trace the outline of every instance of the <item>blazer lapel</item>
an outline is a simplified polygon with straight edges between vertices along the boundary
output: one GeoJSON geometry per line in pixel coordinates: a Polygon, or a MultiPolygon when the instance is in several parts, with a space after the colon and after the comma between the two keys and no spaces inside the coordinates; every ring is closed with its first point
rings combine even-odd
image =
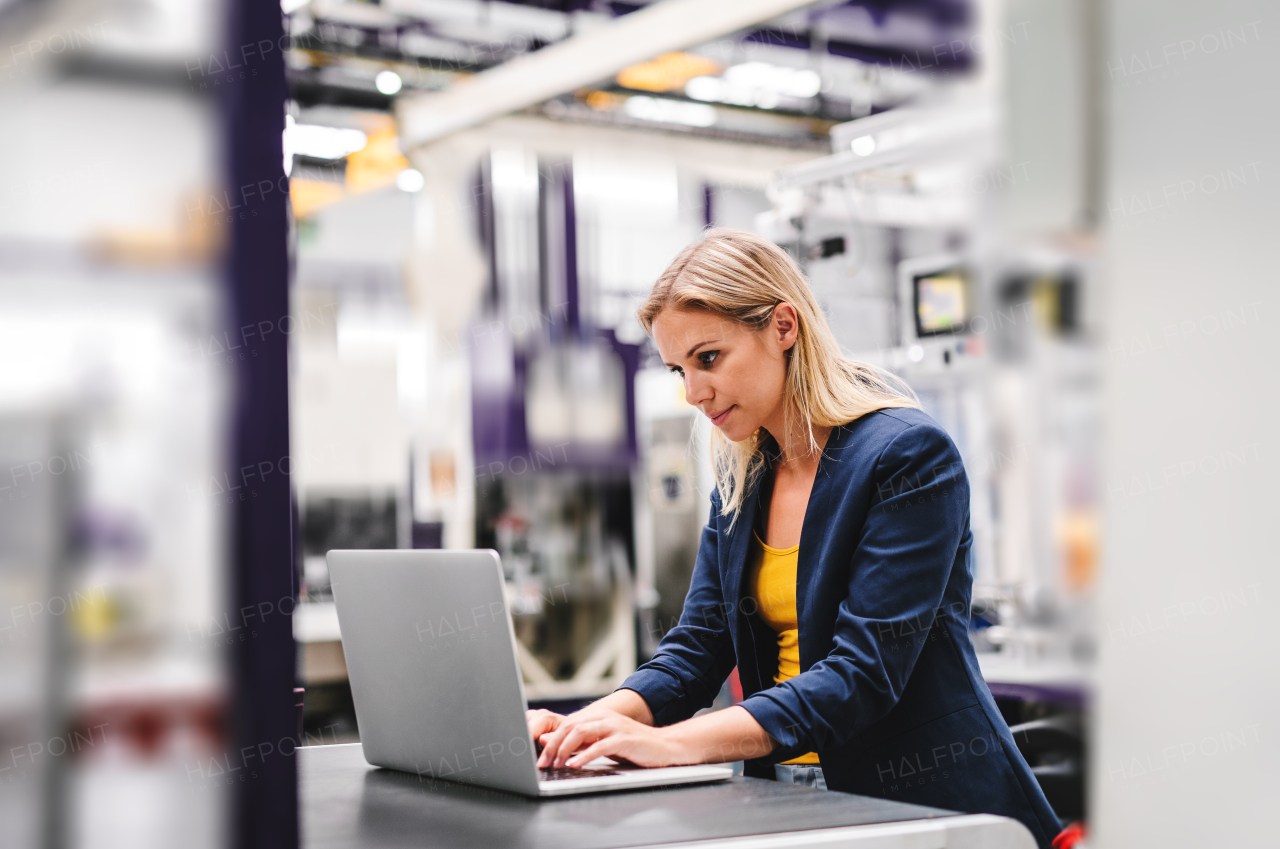
{"type": "MultiPolygon", "coordinates": [[[[744,495],[742,507],[729,538],[728,551],[726,564],[725,603],[734,605],[741,612],[740,601],[743,597],[743,585],[746,556],[757,513],[760,508],[763,472],[744,495]]],[[[766,436],[760,448],[765,451],[767,457],[775,457],[778,450],[776,440],[766,432],[766,436]]],[[[765,473],[769,470],[766,464],[765,473]]]]}
{"type": "Polygon", "coordinates": [[[805,635],[808,630],[805,626],[807,598],[818,569],[817,559],[822,550],[831,511],[830,496],[833,478],[832,465],[837,462],[847,430],[844,425],[833,428],[821,454],[803,520],[797,560],[796,602],[801,661],[801,670],[806,669],[805,635]]]}
{"type": "Polygon", "coordinates": [[[743,604],[746,557],[760,498],[760,478],[744,495],[742,506],[732,531],[728,535],[724,576],[722,587],[726,612],[734,639],[740,679],[745,697],[758,691],[764,686],[761,676],[758,641],[752,627],[753,620],[748,616],[743,604]]]}
{"type": "Polygon", "coordinates": [[[744,496],[742,506],[733,528],[729,535],[728,558],[726,562],[725,605],[732,605],[734,610],[740,615],[746,555],[758,505],[760,487],[758,478],[754,485],[744,496]]]}

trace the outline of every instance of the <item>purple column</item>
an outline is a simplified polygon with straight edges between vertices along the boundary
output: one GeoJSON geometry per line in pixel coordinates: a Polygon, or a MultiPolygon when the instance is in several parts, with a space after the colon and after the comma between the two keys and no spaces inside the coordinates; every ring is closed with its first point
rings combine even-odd
{"type": "Polygon", "coordinates": [[[288,185],[282,166],[282,138],[286,89],[282,16],[279,3],[227,0],[227,51],[244,67],[221,90],[226,190],[235,205],[227,220],[228,250],[225,260],[229,332],[243,338],[249,355],[236,364],[230,464],[243,486],[233,506],[228,615],[245,639],[232,642],[232,697],[229,720],[228,758],[245,779],[235,783],[231,835],[234,846],[290,849],[298,845],[296,746],[295,652],[291,618],[295,593],[293,575],[287,352],[289,320],[288,185]]]}

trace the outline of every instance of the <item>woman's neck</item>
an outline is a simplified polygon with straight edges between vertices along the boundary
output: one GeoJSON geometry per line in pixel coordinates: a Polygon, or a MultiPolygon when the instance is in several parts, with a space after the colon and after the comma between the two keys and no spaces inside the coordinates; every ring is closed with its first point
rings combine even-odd
{"type": "Polygon", "coordinates": [[[794,427],[785,441],[769,431],[779,447],[779,452],[773,461],[774,465],[785,469],[787,473],[797,473],[815,470],[823,450],[832,430],[829,426],[812,425],[812,429],[816,450],[809,443],[808,429],[798,425],[794,427]]]}

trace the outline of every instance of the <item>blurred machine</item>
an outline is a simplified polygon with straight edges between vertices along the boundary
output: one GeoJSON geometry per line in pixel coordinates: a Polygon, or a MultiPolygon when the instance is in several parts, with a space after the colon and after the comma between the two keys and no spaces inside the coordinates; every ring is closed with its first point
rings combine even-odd
{"type": "Polygon", "coordinates": [[[486,342],[471,349],[472,418],[476,503],[476,546],[496,548],[501,554],[519,642],[519,658],[530,700],[580,699],[610,693],[636,666],[633,498],[639,480],[634,385],[640,348],[618,341],[613,331],[593,328],[586,282],[579,273],[578,214],[586,198],[576,189],[573,163],[542,160],[522,150],[495,150],[482,160],[474,188],[478,228],[490,271],[475,334],[486,342]]]}

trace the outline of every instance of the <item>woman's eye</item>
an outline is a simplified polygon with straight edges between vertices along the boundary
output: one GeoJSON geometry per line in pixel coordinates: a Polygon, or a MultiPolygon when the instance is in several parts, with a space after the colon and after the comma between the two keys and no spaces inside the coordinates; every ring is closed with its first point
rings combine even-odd
{"type": "Polygon", "coordinates": [[[705,366],[710,366],[715,360],[719,353],[718,351],[707,351],[699,354],[698,357],[701,363],[705,366]]]}
{"type": "Polygon", "coordinates": [[[670,373],[678,375],[683,376],[683,369],[677,366],[675,366],[668,369],[670,373]]]}

